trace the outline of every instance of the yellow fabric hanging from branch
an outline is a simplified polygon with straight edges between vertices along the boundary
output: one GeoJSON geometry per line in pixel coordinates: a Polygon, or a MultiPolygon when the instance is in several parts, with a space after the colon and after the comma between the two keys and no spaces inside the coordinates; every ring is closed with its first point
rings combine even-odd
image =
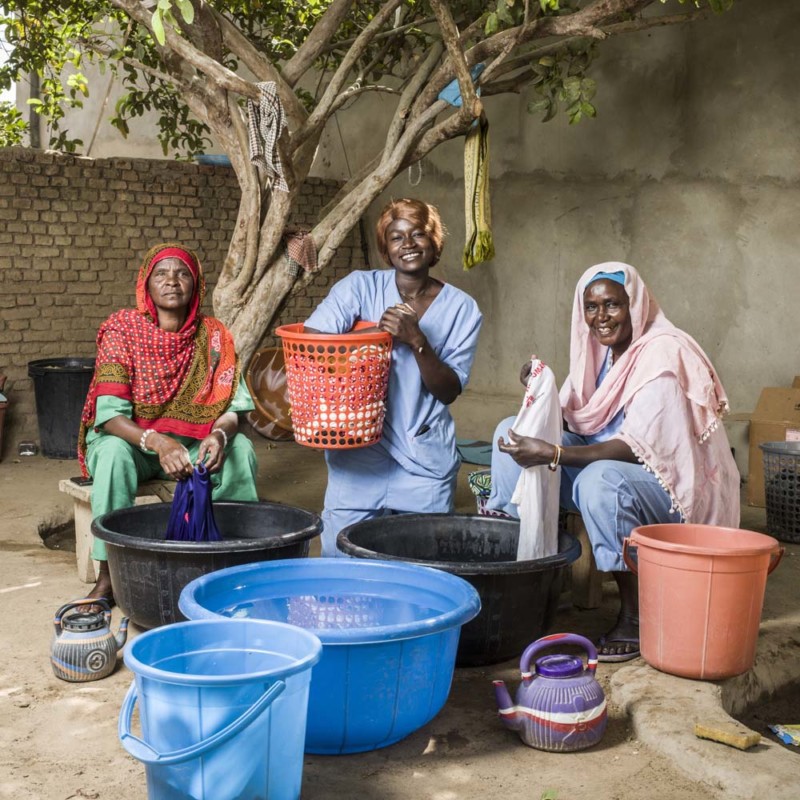
{"type": "Polygon", "coordinates": [[[495,252],[491,228],[491,215],[489,189],[489,140],[488,136],[489,124],[485,114],[481,114],[479,121],[471,128],[466,137],[464,152],[466,241],[463,256],[463,267],[467,271],[477,264],[494,258],[495,252]]]}

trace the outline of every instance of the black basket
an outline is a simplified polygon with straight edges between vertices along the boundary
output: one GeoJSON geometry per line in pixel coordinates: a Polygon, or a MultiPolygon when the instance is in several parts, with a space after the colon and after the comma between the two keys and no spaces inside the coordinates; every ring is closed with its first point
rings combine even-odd
{"type": "Polygon", "coordinates": [[[765,494],[766,498],[767,529],[769,533],[782,541],[791,542],[800,542],[800,442],[769,442],[759,445],[763,452],[765,494]]]}

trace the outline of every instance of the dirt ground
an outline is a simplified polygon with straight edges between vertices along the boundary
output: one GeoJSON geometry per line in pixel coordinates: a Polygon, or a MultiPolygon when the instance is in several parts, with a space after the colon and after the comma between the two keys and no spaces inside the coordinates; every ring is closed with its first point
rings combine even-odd
{"type": "MultiPolygon", "coordinates": [[[[147,796],[143,766],[125,753],[117,738],[119,706],[132,677],[121,661],[116,673],[103,680],[81,684],[66,683],[54,677],[49,662],[53,612],[63,603],[81,596],[86,587],[78,579],[68,537],[61,539],[62,549],[45,548],[40,533],[58,526],[70,518],[70,502],[57,492],[57,480],[77,474],[77,462],[7,456],[0,466],[0,595],[3,610],[0,643],[0,797],[9,800],[144,800],[147,796]]],[[[690,782],[673,763],[634,740],[629,722],[612,706],[607,734],[596,748],[570,755],[545,753],[524,746],[515,734],[504,729],[497,718],[491,681],[501,676],[515,690],[520,675],[514,661],[490,667],[456,670],[450,699],[431,723],[394,746],[369,753],[337,757],[305,756],[303,795],[304,800],[395,800],[473,800],[500,797],[516,800],[676,800],[718,800],[723,795],[713,787],[690,782]]],[[[273,445],[257,438],[261,496],[315,510],[321,507],[326,477],[322,455],[291,443],[273,445]]],[[[610,592],[597,612],[580,612],[564,607],[555,628],[595,636],[609,626],[614,614],[614,599],[610,592]]],[[[459,481],[458,511],[475,512],[465,475],[476,467],[464,465],[459,481]]],[[[606,686],[615,668],[602,664],[598,677],[606,686]]],[[[114,609],[114,631],[119,623],[119,609],[114,609]]]]}

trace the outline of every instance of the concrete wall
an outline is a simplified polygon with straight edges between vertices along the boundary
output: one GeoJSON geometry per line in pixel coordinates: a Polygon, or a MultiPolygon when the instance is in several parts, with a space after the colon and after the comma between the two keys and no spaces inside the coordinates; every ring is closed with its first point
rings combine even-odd
{"type": "MultiPolygon", "coordinates": [[[[239,203],[239,189],[232,169],[165,161],[126,159],[92,160],[15,148],[0,149],[0,372],[8,376],[5,391],[10,403],[5,417],[3,456],[10,457],[21,439],[39,440],[32,380],[28,377],[27,362],[39,359],[95,355],[95,335],[100,323],[114,310],[135,305],[135,282],[142,256],[154,244],[175,239],[198,252],[209,285],[205,309],[211,311],[211,294],[228,246],[239,203]]],[[[314,305],[326,294],[331,283],[363,263],[357,230],[338,254],[332,269],[316,277],[305,295],[291,299],[280,315],[280,323],[306,319],[314,305]]],[[[294,224],[312,226],[321,208],[338,189],[335,181],[313,179],[304,188],[294,224]]]]}

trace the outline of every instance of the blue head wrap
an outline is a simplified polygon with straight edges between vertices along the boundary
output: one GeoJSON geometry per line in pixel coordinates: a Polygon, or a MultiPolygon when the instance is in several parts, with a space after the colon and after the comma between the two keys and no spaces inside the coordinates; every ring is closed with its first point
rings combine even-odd
{"type": "Polygon", "coordinates": [[[618,283],[624,287],[625,283],[625,276],[623,271],[616,271],[614,272],[599,272],[594,275],[586,285],[587,288],[592,283],[599,280],[609,280],[618,283]]]}

